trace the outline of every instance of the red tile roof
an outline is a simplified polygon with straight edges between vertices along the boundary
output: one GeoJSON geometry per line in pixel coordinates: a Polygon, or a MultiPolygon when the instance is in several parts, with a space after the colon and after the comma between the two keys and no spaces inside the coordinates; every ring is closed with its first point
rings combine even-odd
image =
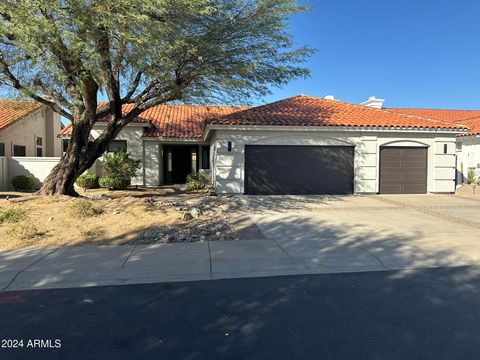
{"type": "MultiPolygon", "coordinates": [[[[337,101],[301,95],[256,107],[180,105],[160,105],[150,109],[141,114],[135,121],[148,123],[153,126],[144,132],[144,136],[152,137],[188,139],[197,139],[203,137],[206,124],[225,125],[262,125],[285,126],[330,126],[410,128],[415,129],[428,128],[449,129],[462,131],[467,128],[447,119],[440,119],[412,114],[401,113],[399,109],[379,109],[337,101]]],[[[69,136],[72,127],[68,126],[60,132],[59,136],[69,136]]],[[[128,112],[133,105],[124,105],[123,111],[128,112]]]]}
{"type": "Polygon", "coordinates": [[[247,107],[231,106],[209,106],[187,105],[161,105],[150,109],[141,114],[139,118],[144,121],[151,123],[153,127],[144,133],[144,136],[151,137],[174,138],[199,138],[203,137],[205,126],[211,119],[221,117],[238,111],[245,110],[247,107]]]}
{"type": "MultiPolygon", "coordinates": [[[[150,129],[146,130],[143,136],[152,137],[190,139],[195,139],[203,137],[205,125],[210,119],[220,117],[239,111],[247,109],[247,107],[237,106],[219,106],[181,105],[160,105],[143,112],[134,122],[144,122],[153,125],[150,129]]],[[[67,125],[59,134],[60,138],[71,135],[71,125],[67,125]]],[[[129,112],[133,104],[128,104],[123,106],[123,112],[129,112]]]]}
{"type": "Polygon", "coordinates": [[[0,132],[4,131],[8,127],[18,121],[22,119],[31,113],[41,108],[43,105],[39,103],[31,101],[17,100],[0,100],[0,132]]]}
{"type": "Polygon", "coordinates": [[[308,96],[299,95],[272,103],[238,112],[213,120],[211,124],[230,125],[262,125],[285,126],[332,126],[367,127],[422,128],[457,129],[461,131],[465,127],[451,122],[398,113],[390,110],[377,109],[360,105],[308,96]]]}
{"type": "Polygon", "coordinates": [[[407,114],[430,118],[447,121],[458,123],[465,125],[471,129],[466,133],[460,136],[476,135],[480,134],[480,110],[461,110],[439,109],[427,109],[405,108],[389,108],[386,110],[407,114]]]}

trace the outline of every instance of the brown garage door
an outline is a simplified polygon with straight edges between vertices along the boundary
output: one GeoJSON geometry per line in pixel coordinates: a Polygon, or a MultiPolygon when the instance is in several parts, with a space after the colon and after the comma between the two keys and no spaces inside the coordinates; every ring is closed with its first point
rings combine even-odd
{"type": "Polygon", "coordinates": [[[380,193],[387,194],[418,194],[427,192],[427,148],[397,147],[385,147],[380,149],[380,193]]]}
{"type": "Polygon", "coordinates": [[[353,190],[354,164],[354,148],[346,146],[318,146],[246,145],[245,150],[245,193],[253,195],[315,194],[351,194],[353,190]]]}

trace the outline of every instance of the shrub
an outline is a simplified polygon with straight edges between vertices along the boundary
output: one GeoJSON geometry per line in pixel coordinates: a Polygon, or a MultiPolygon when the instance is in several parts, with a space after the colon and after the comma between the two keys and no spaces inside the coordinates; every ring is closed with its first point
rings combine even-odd
{"type": "Polygon", "coordinates": [[[119,152],[110,153],[105,156],[103,163],[106,175],[113,177],[126,178],[130,178],[136,176],[136,172],[140,169],[141,165],[141,161],[137,160],[131,159],[129,153],[122,151],[117,151],[119,152]]]}
{"type": "Polygon", "coordinates": [[[9,208],[4,210],[0,210],[0,225],[4,222],[9,222],[13,223],[18,222],[26,218],[26,210],[19,207],[11,207],[9,208]]]}
{"type": "Polygon", "coordinates": [[[76,200],[70,205],[70,209],[73,215],[76,216],[83,218],[91,217],[99,215],[103,213],[103,209],[95,205],[92,201],[88,200],[80,199],[81,200],[76,200]]]}
{"type": "Polygon", "coordinates": [[[106,188],[112,190],[118,190],[127,189],[131,182],[131,178],[135,176],[137,171],[141,166],[141,161],[137,160],[131,159],[128,153],[124,151],[120,151],[108,154],[104,157],[103,164],[106,175],[99,179],[99,184],[102,188],[106,188]]]}
{"type": "Polygon", "coordinates": [[[131,179],[130,177],[126,178],[124,177],[108,176],[102,176],[104,177],[100,177],[99,182],[100,187],[105,188],[111,190],[123,190],[127,189],[130,185],[131,183],[131,179]]]}
{"type": "Polygon", "coordinates": [[[207,188],[210,184],[208,177],[203,174],[197,173],[190,173],[187,177],[187,184],[186,182],[187,191],[198,191],[207,188]]]}
{"type": "Polygon", "coordinates": [[[83,174],[77,178],[76,183],[77,185],[85,190],[90,189],[95,189],[99,188],[99,179],[97,175],[88,173],[84,173],[86,174],[83,174]]]}
{"type": "Polygon", "coordinates": [[[474,168],[470,168],[468,171],[467,176],[467,183],[470,184],[475,184],[477,182],[475,169],[474,168]]]}
{"type": "Polygon", "coordinates": [[[12,178],[11,183],[15,190],[18,191],[30,191],[34,190],[35,186],[34,182],[33,177],[25,175],[19,175],[12,178]]]}

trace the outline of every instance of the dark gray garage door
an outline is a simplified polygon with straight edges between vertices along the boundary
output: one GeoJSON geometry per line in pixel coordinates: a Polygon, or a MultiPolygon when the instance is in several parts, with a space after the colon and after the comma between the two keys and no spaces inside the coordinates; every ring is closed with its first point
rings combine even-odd
{"type": "Polygon", "coordinates": [[[353,190],[354,165],[354,148],[342,146],[261,146],[251,145],[245,147],[245,193],[256,195],[317,194],[351,194],[353,190]]]}
{"type": "Polygon", "coordinates": [[[380,193],[389,194],[418,194],[427,192],[427,148],[395,147],[386,147],[380,149],[380,193]]]}

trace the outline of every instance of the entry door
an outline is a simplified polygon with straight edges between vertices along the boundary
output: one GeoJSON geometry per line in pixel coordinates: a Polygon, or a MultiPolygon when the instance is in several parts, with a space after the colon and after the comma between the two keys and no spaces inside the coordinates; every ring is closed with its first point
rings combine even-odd
{"type": "Polygon", "coordinates": [[[245,193],[256,195],[314,194],[351,194],[353,190],[354,164],[354,148],[349,146],[308,146],[246,145],[245,150],[245,193]]]}
{"type": "Polygon", "coordinates": [[[385,194],[422,194],[427,192],[427,148],[423,147],[384,147],[380,149],[380,193],[385,194]]]}

